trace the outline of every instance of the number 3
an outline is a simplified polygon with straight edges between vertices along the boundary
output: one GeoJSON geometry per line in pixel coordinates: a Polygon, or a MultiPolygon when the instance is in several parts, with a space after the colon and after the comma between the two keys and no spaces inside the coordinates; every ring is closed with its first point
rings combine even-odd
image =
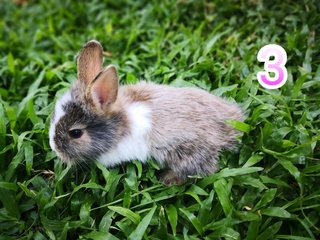
{"type": "Polygon", "coordinates": [[[285,65],[287,61],[287,55],[285,50],[281,46],[274,44],[270,44],[261,48],[258,53],[257,58],[259,62],[265,62],[264,67],[265,71],[261,71],[257,73],[257,77],[260,84],[264,87],[268,89],[275,89],[279,88],[284,85],[287,80],[288,75],[285,65]],[[270,76],[270,72],[274,73],[273,77],[270,76]],[[272,55],[274,58],[273,60],[269,60],[272,55]]]}

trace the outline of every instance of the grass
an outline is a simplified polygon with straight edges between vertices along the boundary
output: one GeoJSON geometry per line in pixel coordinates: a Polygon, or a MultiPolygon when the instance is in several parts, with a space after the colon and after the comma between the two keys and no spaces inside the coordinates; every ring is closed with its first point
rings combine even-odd
{"type": "Polygon", "coordinates": [[[215,1],[192,0],[170,1],[140,1],[120,0],[114,1],[28,0],[23,5],[4,0],[0,5],[0,229],[0,239],[209,239],[320,239],[320,75],[320,6],[317,0],[293,1],[285,0],[274,3],[270,1],[219,0],[215,1]],[[157,180],[158,166],[152,161],[144,166],[136,161],[108,170],[96,162],[90,167],[69,168],[63,165],[50,149],[48,142],[48,128],[54,101],[76,78],[75,56],[83,44],[89,39],[99,39],[105,48],[105,64],[112,63],[118,66],[122,84],[136,82],[141,79],[177,86],[197,86],[241,104],[248,117],[244,124],[236,126],[244,132],[238,152],[221,154],[221,171],[203,179],[191,179],[190,183],[180,186],[165,187],[157,180]],[[264,66],[256,60],[257,50],[269,43],[279,44],[287,51],[288,82],[278,90],[267,90],[259,86],[256,75],[264,66]]]}

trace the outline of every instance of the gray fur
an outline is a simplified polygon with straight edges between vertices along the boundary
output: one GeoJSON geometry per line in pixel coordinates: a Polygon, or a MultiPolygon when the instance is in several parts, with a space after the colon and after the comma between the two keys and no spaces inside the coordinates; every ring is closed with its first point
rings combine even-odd
{"type": "Polygon", "coordinates": [[[124,105],[126,101],[132,102],[132,99],[143,102],[152,108],[152,130],[149,136],[148,135],[151,148],[151,155],[160,163],[172,170],[175,174],[178,181],[185,180],[188,176],[197,175],[205,176],[218,170],[218,156],[220,151],[224,149],[233,149],[236,142],[235,136],[239,133],[234,129],[226,124],[226,120],[231,119],[243,121],[243,114],[241,110],[237,105],[230,103],[223,99],[210,94],[203,90],[192,88],[176,88],[168,86],[149,83],[140,83],[136,85],[124,86],[120,88],[119,95],[124,105]]]}
{"type": "Polygon", "coordinates": [[[226,124],[226,120],[231,119],[242,121],[244,117],[240,108],[235,104],[230,103],[203,90],[192,88],[176,88],[168,86],[142,82],[137,84],[118,87],[116,70],[112,65],[102,71],[102,47],[97,41],[90,41],[81,51],[78,60],[78,73],[79,79],[73,86],[71,90],[71,101],[64,104],[63,109],[66,114],[56,123],[54,135],[55,150],[65,161],[86,161],[97,159],[101,154],[106,153],[130,133],[130,128],[126,111],[127,107],[136,102],[142,103],[151,110],[151,130],[146,137],[151,156],[163,166],[170,169],[163,178],[163,182],[167,184],[184,182],[188,176],[197,175],[205,176],[218,170],[218,157],[221,150],[226,149],[233,149],[236,143],[235,138],[238,132],[226,124]],[[84,130],[86,135],[80,139],[70,139],[67,132],[79,124],[84,130]]]}

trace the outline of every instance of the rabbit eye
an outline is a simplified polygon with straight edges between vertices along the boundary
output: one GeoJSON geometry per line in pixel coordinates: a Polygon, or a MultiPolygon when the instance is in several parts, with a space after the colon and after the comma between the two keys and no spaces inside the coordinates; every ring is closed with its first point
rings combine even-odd
{"type": "Polygon", "coordinates": [[[75,129],[71,130],[68,132],[70,137],[76,139],[76,138],[80,138],[82,136],[83,132],[81,129],[75,129]]]}

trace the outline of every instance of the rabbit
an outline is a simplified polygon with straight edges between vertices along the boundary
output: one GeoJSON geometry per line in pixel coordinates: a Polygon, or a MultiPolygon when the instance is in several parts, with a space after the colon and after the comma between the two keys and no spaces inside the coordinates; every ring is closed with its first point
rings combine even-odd
{"type": "Polygon", "coordinates": [[[162,182],[167,185],[185,183],[189,176],[206,176],[218,170],[218,160],[219,152],[224,149],[234,149],[238,132],[225,122],[229,119],[242,121],[244,117],[243,112],[238,105],[226,101],[203,90],[195,88],[180,88],[146,82],[142,82],[132,85],[119,86],[116,68],[113,64],[103,68],[103,50],[101,44],[95,40],[91,40],[81,49],[77,59],[77,79],[70,89],[57,101],[52,116],[49,132],[50,146],[64,162],[69,163],[98,160],[108,168],[132,160],[138,160],[144,163],[150,158],[155,159],[161,167],[167,169],[162,177],[162,182]]]}

